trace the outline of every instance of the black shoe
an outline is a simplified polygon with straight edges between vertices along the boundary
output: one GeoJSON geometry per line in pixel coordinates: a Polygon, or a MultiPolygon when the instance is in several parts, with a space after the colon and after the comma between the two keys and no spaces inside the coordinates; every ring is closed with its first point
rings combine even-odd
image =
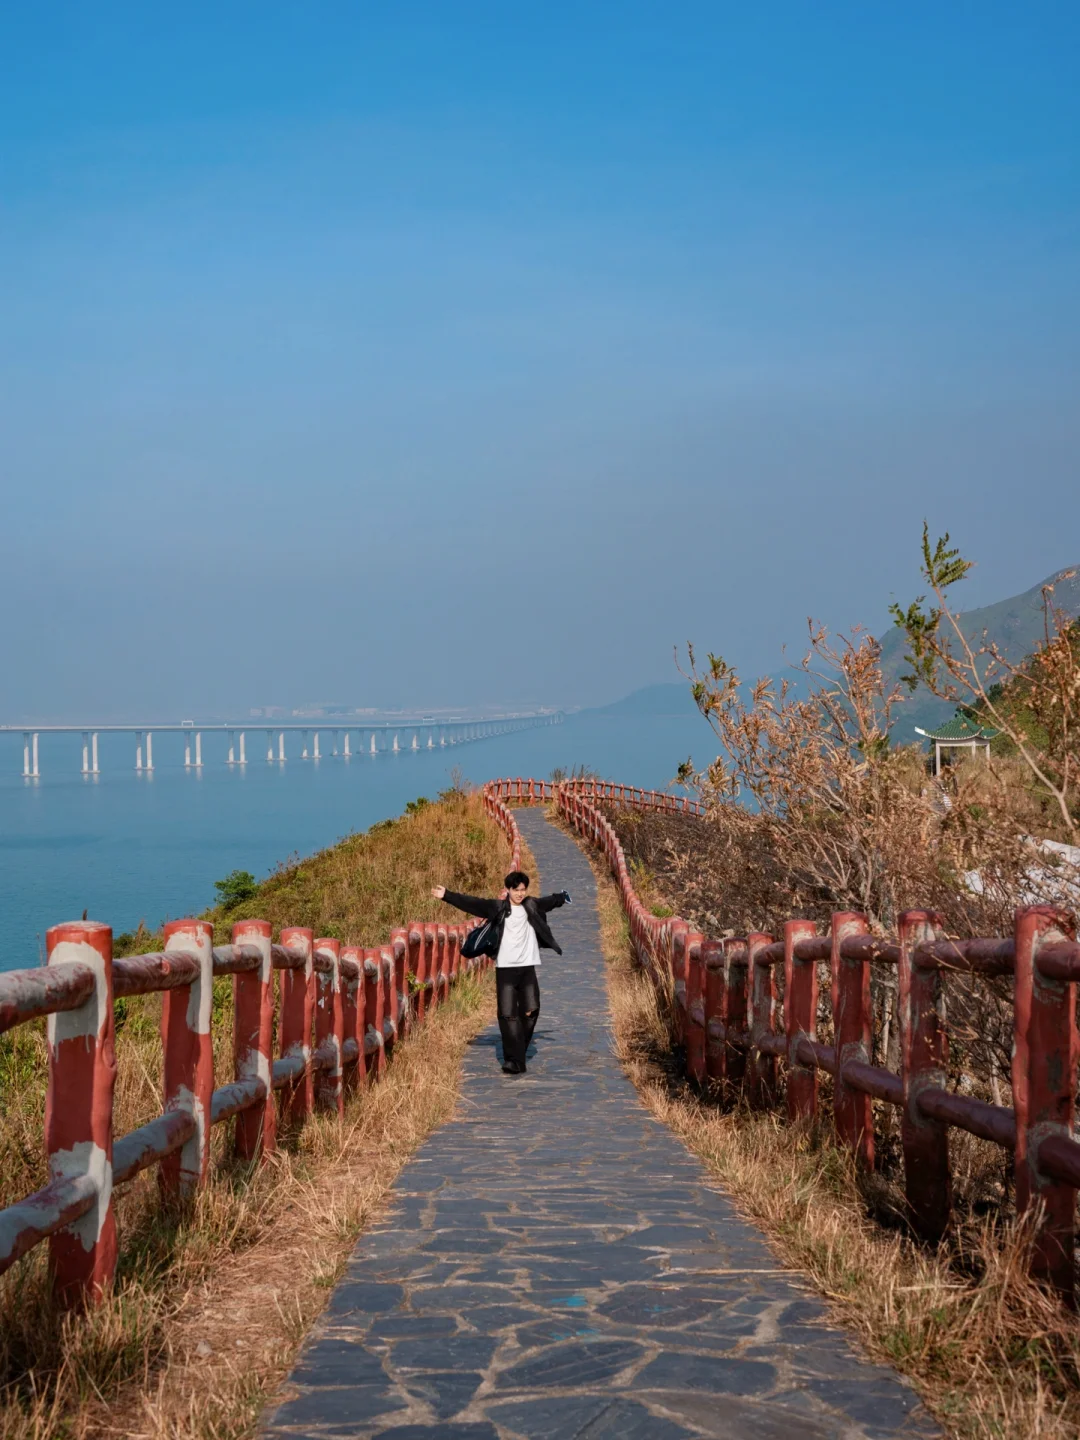
{"type": "Polygon", "coordinates": [[[521,1073],[522,1069],[516,1061],[512,1060],[507,1060],[501,1067],[504,1074],[513,1075],[521,1073]]]}
{"type": "Polygon", "coordinates": [[[527,1067],[526,1063],[523,1059],[519,1064],[519,1073],[523,1074],[527,1073],[527,1067]]]}

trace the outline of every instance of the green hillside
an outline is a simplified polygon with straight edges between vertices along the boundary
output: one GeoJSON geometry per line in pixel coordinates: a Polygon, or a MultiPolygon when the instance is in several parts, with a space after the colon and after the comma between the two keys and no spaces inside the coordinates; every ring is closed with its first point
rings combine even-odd
{"type": "MultiPolygon", "coordinates": [[[[978,644],[984,632],[997,643],[1012,662],[1019,662],[1034,651],[1043,633],[1042,585],[1053,582],[1055,603],[1074,619],[1080,617],[1080,577],[1068,567],[1021,594],[961,614],[960,619],[965,635],[978,644]]],[[[687,682],[648,685],[615,702],[595,709],[588,713],[630,717],[689,716],[697,713],[687,682]]],[[[898,743],[917,741],[916,728],[930,729],[951,717],[956,706],[921,689],[897,708],[893,736],[898,743]]],[[[882,640],[883,669],[887,678],[897,679],[904,671],[905,636],[886,619],[877,632],[882,640]]],[[[784,677],[798,686],[798,671],[784,671],[784,677]]]]}
{"type": "MultiPolygon", "coordinates": [[[[1068,566],[1021,594],[960,614],[959,621],[966,637],[975,645],[982,643],[983,634],[995,642],[1010,661],[1018,663],[1035,650],[1043,634],[1042,586],[1048,583],[1054,583],[1054,603],[1072,618],[1080,617],[1080,575],[1068,566]]],[[[897,710],[893,739],[904,744],[919,739],[914,728],[930,729],[951,717],[955,708],[953,702],[942,701],[921,688],[897,710]]],[[[905,636],[890,624],[881,634],[883,670],[887,678],[898,678],[904,671],[905,636]]]]}

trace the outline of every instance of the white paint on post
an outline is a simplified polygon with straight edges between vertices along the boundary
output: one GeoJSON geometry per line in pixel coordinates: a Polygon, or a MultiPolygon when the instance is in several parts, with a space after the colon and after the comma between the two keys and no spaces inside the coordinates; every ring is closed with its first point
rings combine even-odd
{"type": "Polygon", "coordinates": [[[104,1150],[92,1141],[78,1142],[68,1150],[54,1151],[49,1157],[50,1182],[86,1176],[92,1183],[96,1193],[95,1201],[87,1213],[66,1227],[66,1232],[76,1237],[85,1252],[90,1252],[100,1239],[109,1212],[113,1182],[113,1167],[104,1150]]]}

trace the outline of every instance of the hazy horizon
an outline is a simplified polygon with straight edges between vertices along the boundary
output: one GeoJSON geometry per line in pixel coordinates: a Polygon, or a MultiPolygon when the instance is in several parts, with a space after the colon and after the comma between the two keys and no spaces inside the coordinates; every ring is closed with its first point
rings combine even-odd
{"type": "Polygon", "coordinates": [[[602,706],[648,684],[679,681],[671,651],[689,639],[753,674],[776,672],[812,614],[832,627],[885,625],[889,600],[915,596],[923,517],[978,563],[961,601],[969,609],[1018,593],[1075,558],[1080,545],[1080,316],[1075,5],[858,6],[554,3],[536,12],[419,2],[404,9],[98,5],[10,9],[0,20],[0,404],[2,720],[246,714],[252,706],[296,707],[319,695],[375,707],[602,706]]]}

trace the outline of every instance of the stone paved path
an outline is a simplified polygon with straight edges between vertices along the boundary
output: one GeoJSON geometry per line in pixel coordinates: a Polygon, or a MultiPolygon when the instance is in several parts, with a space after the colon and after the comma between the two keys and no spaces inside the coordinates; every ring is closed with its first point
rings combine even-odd
{"type": "Polygon", "coordinates": [[[593,877],[582,853],[537,811],[517,812],[548,889],[568,887],[576,902],[552,917],[565,956],[545,959],[541,972],[542,1009],[527,1077],[504,1077],[497,1066],[497,1031],[481,1035],[467,1058],[463,1098],[455,1118],[427,1141],[400,1175],[390,1213],[362,1237],[325,1314],[308,1339],[264,1435],[362,1437],[383,1440],[671,1440],[689,1436],[755,1440],[885,1440],[939,1435],[910,1389],[890,1370],[858,1356],[799,1277],[785,1273],[756,1230],[744,1222],[681,1143],[646,1112],[611,1052],[593,877]]]}

